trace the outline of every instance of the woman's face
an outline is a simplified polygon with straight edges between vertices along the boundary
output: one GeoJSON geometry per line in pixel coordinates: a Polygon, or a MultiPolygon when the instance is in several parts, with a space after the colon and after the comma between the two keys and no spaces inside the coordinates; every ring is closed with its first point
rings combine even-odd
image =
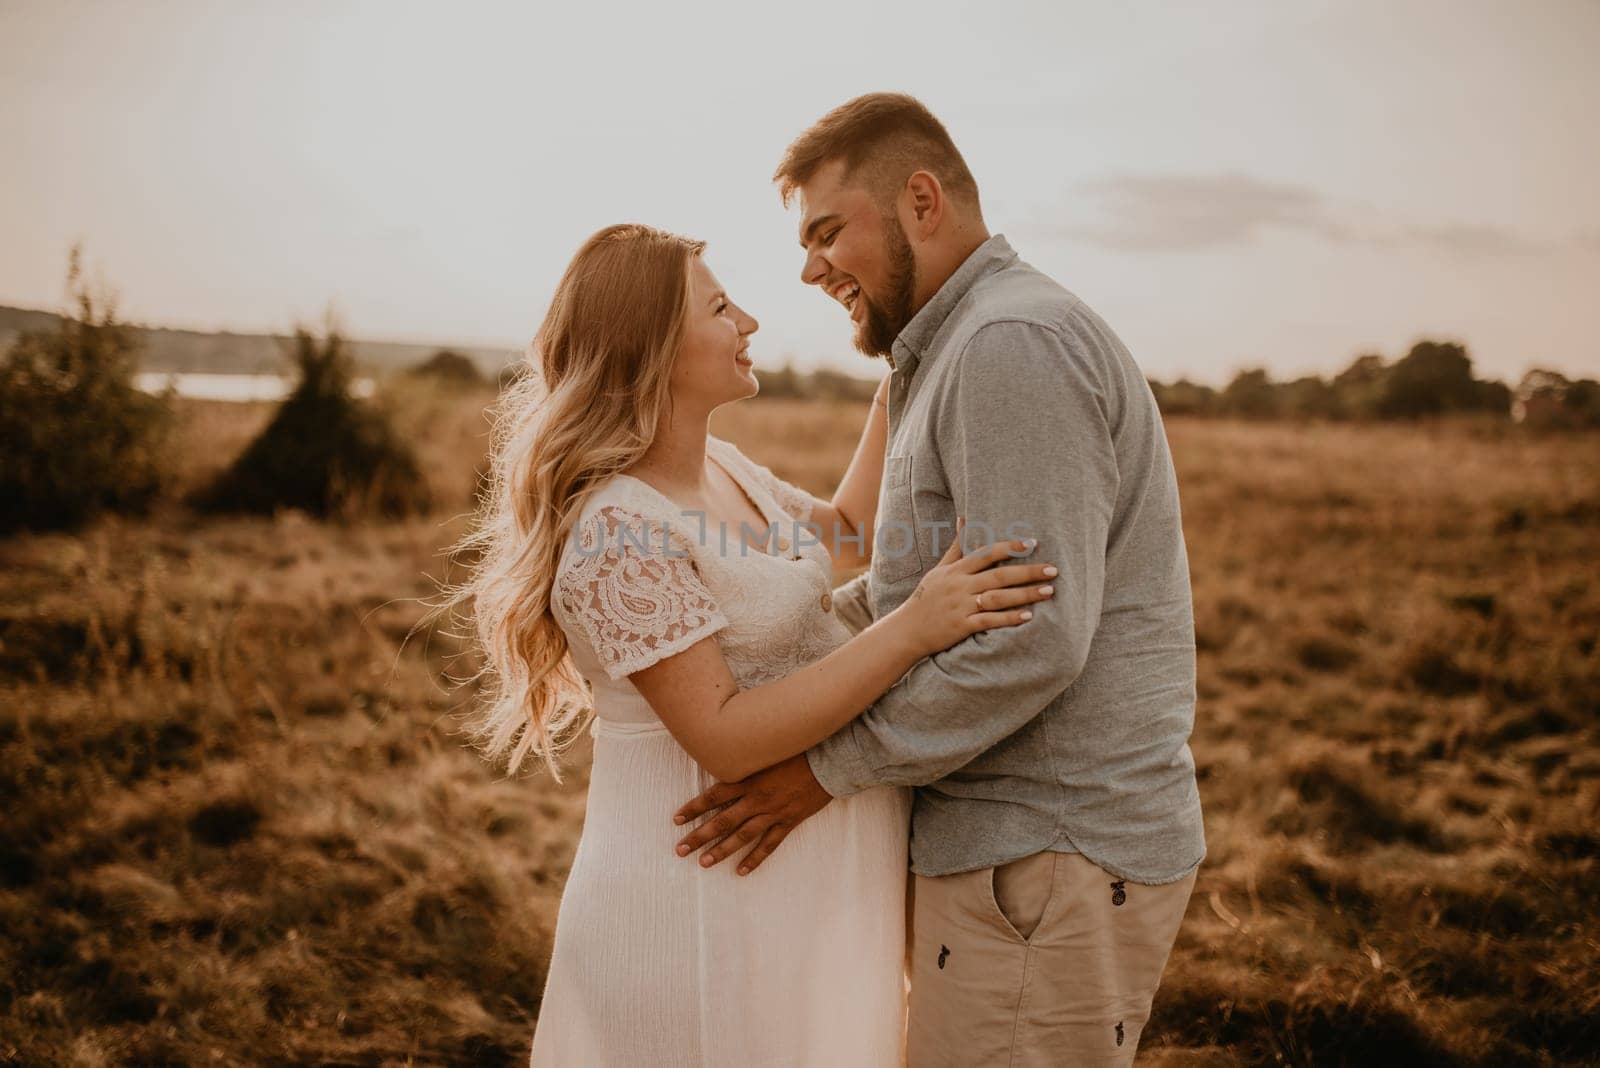
{"type": "Polygon", "coordinates": [[[724,403],[756,395],[760,390],[748,352],[749,336],[758,329],[759,323],[730,300],[700,255],[691,259],[689,282],[689,303],[682,340],[671,375],[671,390],[680,401],[690,401],[709,410],[724,403]]]}

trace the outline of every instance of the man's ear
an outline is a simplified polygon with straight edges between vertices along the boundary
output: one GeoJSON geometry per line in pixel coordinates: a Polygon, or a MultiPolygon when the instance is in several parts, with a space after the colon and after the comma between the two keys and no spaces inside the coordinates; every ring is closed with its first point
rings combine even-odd
{"type": "Polygon", "coordinates": [[[945,194],[936,176],[924,169],[913,173],[907,180],[903,196],[907,218],[902,222],[906,231],[916,239],[925,239],[937,230],[946,206],[945,194]]]}

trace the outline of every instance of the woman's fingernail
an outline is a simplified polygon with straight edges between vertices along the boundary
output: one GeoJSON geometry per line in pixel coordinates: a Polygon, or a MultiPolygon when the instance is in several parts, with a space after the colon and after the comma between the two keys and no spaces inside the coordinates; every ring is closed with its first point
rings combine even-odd
{"type": "Polygon", "coordinates": [[[1033,617],[1033,613],[1030,611],[1025,611],[1021,613],[1021,617],[1024,621],[1029,620],[1033,617]]]}
{"type": "Polygon", "coordinates": [[[708,867],[713,863],[713,859],[710,855],[706,855],[700,858],[701,865],[708,867]]]}
{"type": "Polygon", "coordinates": [[[685,856],[689,851],[689,846],[680,844],[677,848],[676,851],[679,856],[685,856]]]}
{"type": "Polygon", "coordinates": [[[1038,592],[1042,595],[1049,595],[1053,593],[1053,586],[1045,585],[1047,586],[1040,587],[1038,592]]]}
{"type": "Polygon", "coordinates": [[[1043,572],[1046,577],[1055,577],[1059,573],[1058,568],[1052,565],[1044,567],[1043,572]]]}
{"type": "Polygon", "coordinates": [[[680,815],[674,817],[673,822],[676,824],[682,824],[685,818],[680,815]]]}
{"type": "Polygon", "coordinates": [[[743,876],[748,874],[749,869],[745,867],[740,867],[737,872],[738,875],[743,876]]]}

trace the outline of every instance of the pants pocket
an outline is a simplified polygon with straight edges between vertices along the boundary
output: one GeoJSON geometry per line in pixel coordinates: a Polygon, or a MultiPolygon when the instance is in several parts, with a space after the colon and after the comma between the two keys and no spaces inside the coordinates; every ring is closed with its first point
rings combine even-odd
{"type": "Polygon", "coordinates": [[[1019,942],[1029,942],[1038,928],[1048,907],[1053,891],[1056,854],[1045,851],[989,869],[987,883],[991,903],[997,916],[1019,942]]]}

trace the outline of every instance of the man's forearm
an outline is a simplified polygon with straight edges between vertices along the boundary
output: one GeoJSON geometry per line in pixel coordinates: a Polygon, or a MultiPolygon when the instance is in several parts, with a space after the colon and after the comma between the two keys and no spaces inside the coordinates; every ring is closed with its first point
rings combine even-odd
{"type": "MultiPolygon", "coordinates": [[[[922,786],[941,779],[1025,726],[1052,700],[1067,689],[1083,667],[1084,657],[1046,637],[1046,641],[1031,651],[1012,649],[1003,654],[977,646],[965,649],[980,637],[923,661],[864,713],[806,752],[807,761],[821,786],[837,798],[876,786],[922,786]]],[[[1015,629],[1020,630],[1043,618],[1038,609],[1034,620],[1015,629]]],[[[1051,628],[1039,627],[1042,636],[1051,628]]]]}

